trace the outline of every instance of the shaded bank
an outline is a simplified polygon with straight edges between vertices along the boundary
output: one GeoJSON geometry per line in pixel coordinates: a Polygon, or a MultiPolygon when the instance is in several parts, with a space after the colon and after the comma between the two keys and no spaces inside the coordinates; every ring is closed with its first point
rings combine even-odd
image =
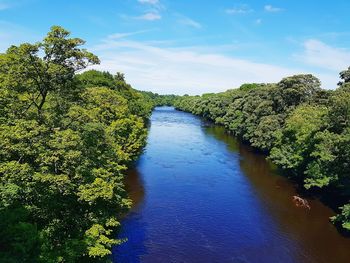
{"type": "Polygon", "coordinates": [[[260,151],[267,153],[270,159],[291,179],[296,182],[310,194],[319,196],[335,209],[338,214],[330,219],[343,234],[350,234],[350,206],[349,201],[350,195],[350,83],[346,77],[349,73],[350,69],[340,73],[341,80],[337,89],[333,90],[321,90],[320,81],[314,76],[307,74],[296,75],[284,78],[279,83],[259,84],[244,84],[239,88],[215,94],[204,94],[200,96],[184,96],[177,98],[174,104],[177,108],[203,117],[225,127],[227,131],[260,151]]]}
{"type": "Polygon", "coordinates": [[[226,133],[222,127],[214,126],[190,114],[177,111],[171,108],[156,108],[151,118],[151,124],[147,147],[136,167],[127,177],[128,190],[135,203],[133,210],[123,222],[120,238],[128,238],[129,241],[114,249],[114,262],[340,262],[347,262],[350,257],[350,240],[342,237],[328,221],[328,217],[332,215],[332,211],[316,200],[310,200],[311,210],[296,207],[291,198],[296,194],[295,188],[287,179],[276,174],[263,155],[255,153],[250,147],[243,145],[226,133]]]}

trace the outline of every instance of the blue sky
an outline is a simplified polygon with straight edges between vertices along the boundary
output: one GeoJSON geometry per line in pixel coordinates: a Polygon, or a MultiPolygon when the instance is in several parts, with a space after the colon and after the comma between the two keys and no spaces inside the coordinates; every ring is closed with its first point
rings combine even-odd
{"type": "Polygon", "coordinates": [[[71,31],[73,36],[81,37],[87,41],[86,47],[100,57],[102,63],[95,68],[112,72],[121,71],[125,73],[128,81],[137,89],[148,90],[160,93],[193,94],[223,91],[247,82],[277,82],[284,76],[301,73],[312,73],[321,79],[324,88],[334,89],[338,80],[338,73],[350,65],[350,1],[345,0],[329,1],[312,0],[306,1],[266,1],[250,0],[242,1],[218,0],[214,1],[184,0],[77,0],[73,1],[41,0],[0,0],[0,52],[5,51],[8,46],[26,41],[33,42],[42,39],[52,25],[60,25],[71,31]]]}

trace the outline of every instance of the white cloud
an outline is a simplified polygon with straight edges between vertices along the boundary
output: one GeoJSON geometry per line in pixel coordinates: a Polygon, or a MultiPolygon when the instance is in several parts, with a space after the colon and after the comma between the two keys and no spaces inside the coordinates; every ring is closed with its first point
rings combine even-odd
{"type": "Polygon", "coordinates": [[[165,8],[165,6],[161,4],[162,3],[158,0],[138,0],[139,3],[144,5],[146,6],[150,6],[155,9],[158,10],[164,10],[165,8]]]}
{"type": "Polygon", "coordinates": [[[111,34],[106,37],[109,39],[115,39],[113,40],[121,39],[131,36],[135,35],[142,34],[156,30],[157,29],[149,29],[147,30],[141,30],[132,32],[118,33],[111,34]]]}
{"type": "Polygon", "coordinates": [[[135,17],[135,19],[150,21],[160,20],[162,18],[160,14],[156,12],[148,12],[143,15],[135,17]]]}
{"type": "MultiPolygon", "coordinates": [[[[339,72],[349,67],[350,65],[350,49],[345,49],[337,47],[331,46],[319,40],[315,39],[309,39],[302,43],[303,51],[295,54],[293,56],[300,64],[306,66],[311,67],[315,75],[320,78],[323,87],[328,89],[332,89],[336,88],[336,84],[339,80],[339,72]]],[[[300,43],[293,39],[289,40],[296,44],[300,43]]]]}
{"type": "Polygon", "coordinates": [[[132,18],[141,20],[152,21],[159,20],[162,18],[161,13],[165,8],[160,2],[159,0],[139,0],[137,1],[141,4],[147,5],[152,7],[149,8],[148,6],[148,10],[145,10],[143,15],[137,16],[132,17],[132,18]]]}
{"type": "Polygon", "coordinates": [[[139,3],[146,4],[155,5],[159,4],[159,0],[138,0],[139,3]]]}
{"type": "Polygon", "coordinates": [[[343,49],[335,47],[330,46],[321,41],[313,39],[306,40],[303,45],[304,49],[303,54],[297,54],[296,58],[306,64],[333,71],[339,72],[350,66],[350,50],[343,49]]]}
{"type": "Polygon", "coordinates": [[[180,23],[184,25],[199,29],[202,28],[202,25],[198,22],[186,17],[184,17],[178,20],[179,22],[180,23]]]}
{"type": "Polygon", "coordinates": [[[271,5],[265,5],[264,8],[265,11],[270,12],[280,12],[284,10],[283,8],[275,7],[271,5]]]}
{"type": "Polygon", "coordinates": [[[246,5],[242,5],[237,7],[226,9],[225,11],[226,13],[232,15],[239,14],[243,14],[250,13],[254,11],[253,9],[249,8],[250,7],[246,5]]]}
{"type": "Polygon", "coordinates": [[[301,71],[273,65],[266,63],[257,63],[253,61],[242,59],[220,54],[220,52],[208,51],[204,51],[199,48],[197,50],[193,47],[188,48],[160,47],[142,42],[105,39],[100,45],[96,46],[91,50],[101,57],[102,64],[94,67],[101,70],[107,70],[112,72],[121,71],[125,73],[128,81],[137,89],[148,90],[159,93],[194,94],[200,94],[208,92],[216,92],[238,87],[243,83],[250,82],[277,82],[283,77],[294,74],[301,73],[301,71]]]}

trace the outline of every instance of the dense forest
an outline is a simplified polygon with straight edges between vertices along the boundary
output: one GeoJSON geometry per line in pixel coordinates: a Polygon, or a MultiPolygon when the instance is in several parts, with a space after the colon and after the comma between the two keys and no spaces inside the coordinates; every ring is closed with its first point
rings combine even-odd
{"type": "Polygon", "coordinates": [[[330,219],[343,231],[350,232],[350,204],[346,204],[350,198],[350,68],[340,73],[341,80],[336,90],[324,90],[320,88],[320,81],[312,75],[297,75],[285,78],[275,84],[244,84],[239,88],[216,94],[205,94],[201,96],[183,96],[176,99],[175,108],[201,116],[225,127],[229,132],[258,149],[269,154],[269,158],[282,169],[292,179],[300,183],[309,192],[336,197],[341,206],[338,215],[330,219]]]}
{"type": "Polygon", "coordinates": [[[179,96],[171,94],[165,95],[160,95],[160,94],[147,91],[140,91],[141,94],[150,101],[153,106],[173,106],[174,104],[174,102],[179,96]]]}
{"type": "Polygon", "coordinates": [[[152,93],[145,95],[135,90],[125,82],[124,75],[120,73],[114,74],[93,70],[82,72],[87,66],[100,63],[98,57],[82,48],[84,41],[78,38],[71,38],[69,32],[55,25],[42,41],[34,44],[25,43],[18,46],[12,46],[4,53],[0,54],[0,250],[0,262],[107,262],[112,246],[124,241],[116,239],[120,217],[127,212],[131,203],[124,189],[123,180],[123,173],[140,154],[146,142],[148,118],[155,104],[152,93]]]}
{"type": "Polygon", "coordinates": [[[190,96],[160,95],[156,93],[135,90],[127,83],[123,74],[86,70],[88,66],[100,63],[98,57],[82,48],[85,42],[81,39],[71,37],[69,31],[55,25],[42,41],[34,44],[25,43],[18,46],[12,46],[0,56],[0,262],[107,262],[113,246],[125,241],[116,238],[121,218],[131,206],[123,181],[124,173],[140,155],[146,143],[148,121],[154,106],[173,105],[179,109],[201,116],[225,127],[229,132],[261,151],[268,153],[270,159],[307,190],[327,195],[336,195],[341,204],[338,215],[332,218],[332,222],[345,232],[350,230],[350,155],[350,68],[340,73],[341,80],[336,90],[324,90],[320,88],[320,81],[312,75],[298,75],[282,79],[278,84],[244,84],[239,88],[216,94],[205,94],[201,96],[190,96]]]}

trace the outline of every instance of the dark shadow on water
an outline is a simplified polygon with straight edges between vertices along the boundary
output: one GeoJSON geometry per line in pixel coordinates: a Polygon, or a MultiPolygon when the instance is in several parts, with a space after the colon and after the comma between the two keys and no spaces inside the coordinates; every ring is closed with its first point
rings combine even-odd
{"type": "Polygon", "coordinates": [[[254,148],[241,143],[232,136],[225,132],[224,128],[213,125],[205,129],[206,133],[225,143],[230,151],[239,152],[240,158],[240,167],[252,185],[256,193],[263,204],[263,207],[273,216],[281,231],[295,240],[299,247],[304,251],[301,255],[297,255],[299,262],[327,262],[343,263],[350,262],[350,239],[340,235],[336,228],[329,222],[329,217],[334,215],[332,208],[324,205],[324,200],[319,200],[323,196],[318,196],[316,192],[308,193],[295,182],[288,180],[287,176],[280,176],[280,171],[267,160],[265,154],[257,152],[254,148]],[[301,196],[307,199],[311,207],[310,211],[305,208],[297,207],[293,201],[294,195],[301,196]],[[307,259],[304,254],[313,255],[307,259]]]}
{"type": "Polygon", "coordinates": [[[135,167],[127,171],[124,181],[125,187],[128,193],[129,198],[132,200],[132,210],[137,208],[143,202],[145,195],[145,189],[143,179],[137,168],[137,162],[135,166],[135,167]]]}
{"type": "Polygon", "coordinates": [[[113,262],[124,263],[138,263],[142,262],[141,256],[147,254],[147,248],[144,244],[147,235],[146,230],[146,223],[140,221],[139,214],[131,212],[128,216],[128,224],[122,224],[122,228],[118,238],[123,239],[128,239],[120,245],[116,246],[112,249],[112,255],[113,262]],[[130,229],[137,229],[137,231],[133,231],[130,229]],[[134,235],[130,235],[131,232],[134,235]]]}
{"type": "Polygon", "coordinates": [[[146,223],[142,222],[141,217],[138,211],[140,209],[142,209],[142,205],[145,197],[145,189],[143,179],[137,167],[139,162],[134,163],[134,167],[127,171],[124,181],[125,187],[128,193],[129,198],[132,200],[132,207],[129,213],[126,218],[122,220],[121,224],[122,224],[121,230],[118,236],[119,239],[125,239],[126,241],[120,245],[116,246],[112,249],[112,258],[113,262],[124,263],[138,263],[142,262],[140,258],[142,255],[147,254],[147,249],[144,244],[146,237],[146,223]],[[125,220],[127,220],[128,224],[124,224],[125,220]],[[135,232],[130,229],[138,229],[135,232]],[[134,235],[130,235],[131,232],[134,235]]]}
{"type": "Polygon", "coordinates": [[[267,160],[265,155],[242,143],[226,132],[223,127],[216,126],[187,113],[179,112],[168,107],[156,109],[152,118],[153,126],[150,133],[147,150],[133,169],[129,170],[125,180],[126,188],[134,204],[131,211],[123,221],[119,238],[128,238],[127,242],[113,248],[113,262],[123,263],[204,262],[243,262],[260,263],[264,262],[321,263],[348,263],[350,256],[350,239],[343,238],[327,218],[335,213],[316,198],[308,198],[311,209],[296,207],[292,196],[302,194],[295,185],[284,176],[280,176],[279,171],[267,160]]]}

